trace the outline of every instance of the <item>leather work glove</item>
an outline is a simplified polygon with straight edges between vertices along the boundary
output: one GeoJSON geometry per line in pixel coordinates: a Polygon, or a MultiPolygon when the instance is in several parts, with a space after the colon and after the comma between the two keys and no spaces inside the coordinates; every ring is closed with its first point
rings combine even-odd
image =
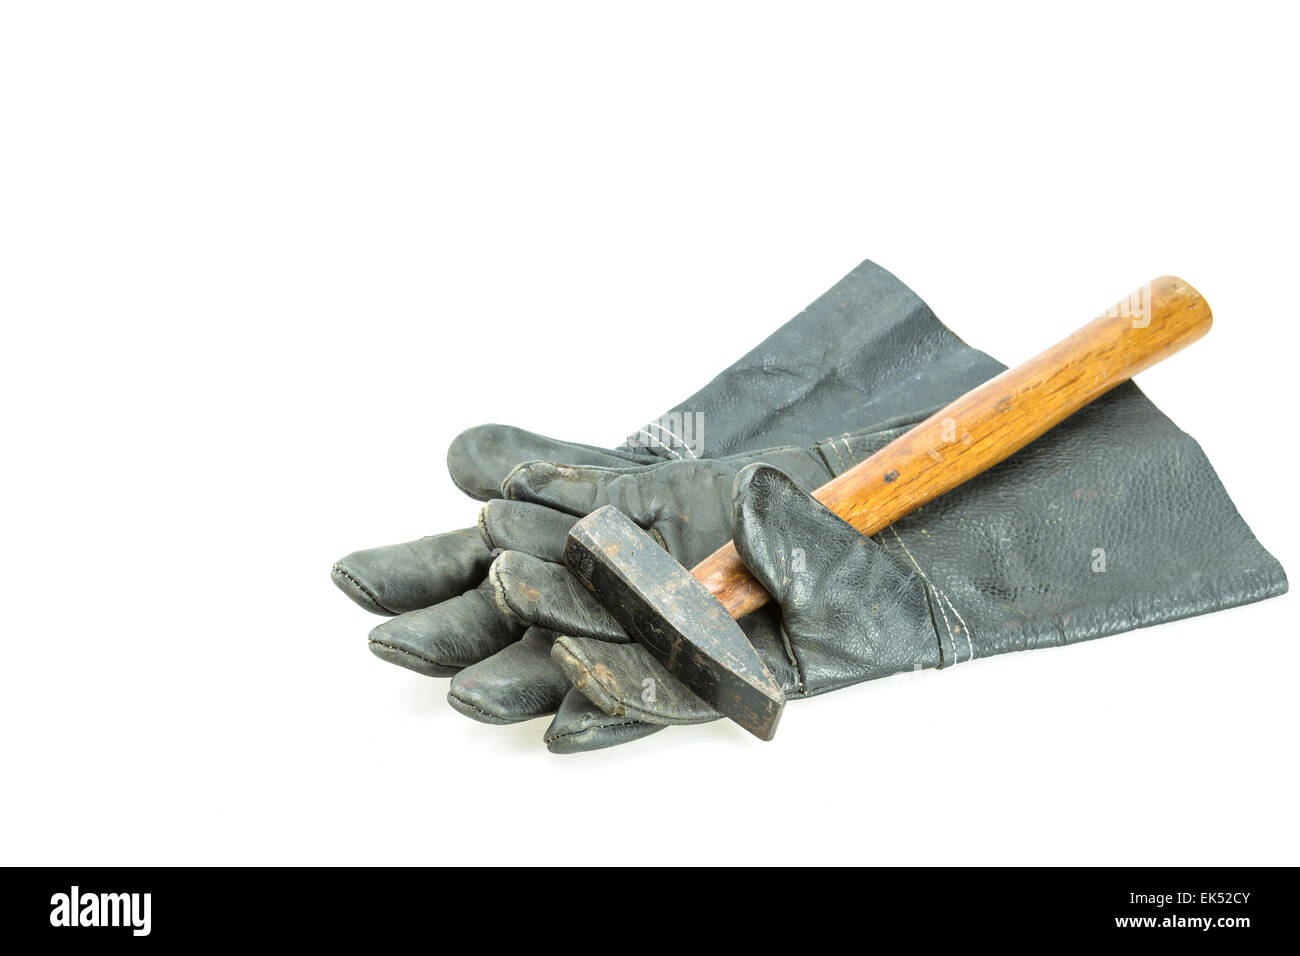
{"type": "MultiPolygon", "coordinates": [[[[1005,652],[1068,644],[1259,600],[1287,590],[1286,574],[1240,518],[1201,449],[1130,383],[1101,397],[1011,458],[868,539],[807,495],[805,476],[757,462],[740,470],[727,496],[738,553],[775,600],[740,623],[787,694],[795,699],[918,668],[941,668],[1005,652]]],[[[561,753],[595,749],[633,739],[638,722],[653,727],[713,720],[719,716],[622,632],[588,593],[540,589],[541,607],[525,602],[528,562],[506,553],[497,560],[517,573],[496,576],[508,605],[567,633],[553,642],[552,657],[591,706],[582,708],[570,696],[547,733],[548,747],[561,753]]],[[[517,501],[566,502],[589,511],[611,502],[644,522],[633,497],[612,482],[593,483],[580,471],[565,473],[534,464],[524,468],[547,479],[511,477],[506,489],[517,501]]]]}
{"type": "MultiPolygon", "coordinates": [[[[460,434],[447,452],[452,482],[469,495],[484,501],[498,496],[501,482],[518,463],[549,459],[579,466],[621,467],[722,457],[750,448],[777,444],[804,445],[821,437],[910,412],[917,404],[915,382],[922,371],[934,404],[964,392],[1000,368],[991,358],[963,345],[904,284],[873,263],[864,262],[801,313],[695,394],[612,450],[562,442],[508,426],[487,424],[460,434]]],[[[484,577],[494,553],[473,528],[351,553],[333,565],[332,580],[359,606],[393,618],[370,632],[370,649],[379,657],[431,676],[448,676],[514,645],[519,667],[532,668],[539,660],[554,681],[544,638],[526,634],[518,618],[501,612],[484,577]]],[[[510,708],[478,712],[466,701],[460,709],[488,722],[514,721],[553,711],[557,701],[520,699],[510,708]]],[[[538,541],[552,541],[561,522],[538,511],[534,513],[538,541]]],[[[547,545],[524,540],[526,550],[546,551],[547,545]]],[[[510,539],[519,542],[524,533],[516,524],[510,539]]]]}
{"type": "Polygon", "coordinates": [[[456,710],[488,723],[508,723],[562,711],[545,738],[554,750],[579,745],[593,721],[601,725],[603,739],[642,737],[660,727],[640,721],[612,721],[577,693],[551,656],[556,633],[626,643],[622,630],[561,562],[567,533],[579,518],[602,504],[614,504],[646,530],[679,561],[691,567],[731,537],[731,488],[736,475],[745,467],[760,461],[778,466],[806,487],[818,487],[892,439],[929,413],[926,408],[904,422],[892,422],[864,432],[827,439],[807,448],[777,448],[709,460],[664,462],[648,466],[621,468],[530,462],[518,466],[502,483],[503,498],[486,503],[479,520],[487,545],[502,552],[488,573],[492,594],[503,615],[529,629],[522,640],[456,674],[448,689],[448,701],[456,710]]]}
{"type": "MultiPolygon", "coordinates": [[[[430,676],[448,676],[519,639],[524,627],[502,616],[486,590],[486,574],[495,554],[484,544],[479,528],[471,527],[397,544],[353,552],[334,564],[331,576],[337,586],[359,606],[394,619],[371,631],[369,648],[382,659],[430,676]]],[[[497,494],[502,479],[519,461],[542,456],[585,464],[622,465],[659,461],[658,457],[629,450],[606,450],[554,440],[524,430],[502,425],[484,425],[465,431],[452,442],[446,459],[453,483],[473,499],[485,500],[497,494]]]]}

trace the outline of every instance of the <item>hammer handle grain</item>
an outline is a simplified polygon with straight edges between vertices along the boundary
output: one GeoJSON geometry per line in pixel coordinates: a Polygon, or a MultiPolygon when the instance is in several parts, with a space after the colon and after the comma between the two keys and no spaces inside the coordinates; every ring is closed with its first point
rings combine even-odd
{"type": "MultiPolygon", "coordinates": [[[[829,509],[866,535],[873,535],[928,502],[1009,457],[1085,405],[1129,378],[1202,337],[1213,320],[1208,304],[1190,284],[1167,275],[1152,282],[1051,348],[973,389],[813,493],[829,509]]],[[[731,541],[696,566],[691,573],[737,618],[765,605],[771,598],[740,560],[731,541]]]]}

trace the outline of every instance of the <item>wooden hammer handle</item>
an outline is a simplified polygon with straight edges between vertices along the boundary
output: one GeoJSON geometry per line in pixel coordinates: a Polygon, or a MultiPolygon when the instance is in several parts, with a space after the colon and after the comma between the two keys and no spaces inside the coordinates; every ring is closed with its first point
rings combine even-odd
{"type": "MultiPolygon", "coordinates": [[[[973,389],[852,468],[818,489],[813,496],[865,535],[873,535],[919,507],[1002,461],[1108,390],[1202,337],[1209,329],[1213,318],[1208,304],[1192,286],[1177,277],[1165,276],[1152,282],[1051,348],[973,389]]],[[[692,574],[737,618],[765,605],[771,598],[740,560],[731,541],[693,568],[692,574]]]]}

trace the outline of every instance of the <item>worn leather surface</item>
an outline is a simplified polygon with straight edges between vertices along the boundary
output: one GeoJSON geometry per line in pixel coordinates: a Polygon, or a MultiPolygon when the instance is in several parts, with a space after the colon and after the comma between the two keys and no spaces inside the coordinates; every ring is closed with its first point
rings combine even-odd
{"type": "MultiPolygon", "coordinates": [[[[679,560],[691,565],[730,537],[730,491],[736,473],[755,460],[772,461],[814,487],[829,479],[831,472],[817,446],[752,452],[715,460],[668,460],[649,465],[618,468],[531,462],[517,466],[501,485],[504,498],[486,503],[480,525],[491,548],[505,549],[490,567],[489,582],[502,617],[520,627],[543,629],[553,642],[555,633],[628,642],[620,627],[561,562],[567,530],[579,517],[606,503],[614,503],[645,528],[679,560]]],[[[508,647],[455,674],[448,689],[448,701],[464,714],[496,722],[511,722],[555,713],[572,686],[557,666],[541,667],[530,657],[527,693],[505,692],[501,688],[520,686],[520,656],[508,647]]],[[[565,712],[589,729],[587,706],[575,698],[565,712]]],[[[563,725],[554,728],[555,737],[576,748],[575,728],[563,725]]],[[[632,733],[619,722],[613,722],[623,739],[632,733]]]]}
{"type": "MultiPolygon", "coordinates": [[[[563,679],[539,673],[548,690],[529,692],[529,702],[548,701],[551,713],[565,701],[545,737],[568,752],[623,742],[634,737],[625,717],[656,723],[712,720],[715,715],[635,644],[630,644],[617,622],[560,562],[564,535],[578,517],[612,503],[645,529],[686,566],[696,563],[731,537],[732,489],[736,474],[757,461],[779,466],[806,487],[814,488],[880,447],[932,411],[928,406],[902,421],[894,420],[860,433],[837,436],[807,448],[775,448],[712,460],[674,460],[648,466],[614,468],[531,462],[517,467],[503,484],[504,501],[488,503],[494,545],[513,549],[527,543],[533,550],[505,550],[493,563],[489,577],[499,604],[510,618],[563,636],[551,654],[563,679]],[[556,536],[545,544],[536,537],[538,506],[566,517],[550,530],[556,536]],[[617,733],[603,738],[594,708],[608,714],[617,733]],[[604,657],[600,668],[584,668],[587,641],[595,645],[592,654],[604,657]],[[641,697],[641,681],[653,676],[658,690],[649,700],[641,697]],[[606,680],[615,673],[628,675],[621,687],[632,689],[630,699],[606,680]],[[584,705],[570,692],[575,682],[589,699],[584,705]],[[517,534],[510,524],[513,512],[522,517],[517,534]],[[588,672],[599,672],[600,678],[588,682],[588,672]]],[[[492,712],[498,721],[506,718],[496,707],[503,698],[491,674],[501,672],[501,684],[518,679],[506,653],[468,668],[452,679],[448,697],[466,703],[469,713],[492,712]]],[[[741,623],[786,686],[794,687],[798,674],[782,662],[779,616],[774,612],[752,616],[741,623]]],[[[538,716],[512,703],[516,715],[538,716]]]]}
{"type": "MultiPolygon", "coordinates": [[[[769,608],[741,622],[791,698],[810,696],[903,671],[951,666],[1012,651],[1074,643],[1275,596],[1288,589],[1285,574],[1239,516],[1199,446],[1129,383],[1107,394],[1011,458],[868,540],[801,490],[801,482],[766,464],[750,465],[738,474],[733,491],[733,528],[738,552],[780,605],[780,641],[773,644],[769,608]]],[[[561,637],[551,654],[592,705],[619,722],[689,723],[716,717],[640,648],[585,637],[561,637]],[[649,676],[657,686],[655,707],[646,707],[635,692],[649,676]]],[[[836,444],[847,458],[870,452],[880,436],[847,436],[836,444]]],[[[590,750],[601,743],[589,715],[583,745],[590,750]]],[[[626,728],[608,743],[622,742],[626,728]]]]}
{"type": "MultiPolygon", "coordinates": [[[[941,403],[966,392],[1002,368],[995,361],[960,341],[910,288],[873,262],[866,260],[800,313],[684,402],[669,410],[660,420],[675,413],[700,416],[703,451],[697,455],[682,454],[647,440],[641,446],[622,445],[623,452],[645,452],[663,457],[722,458],[746,450],[787,445],[804,446],[830,435],[858,431],[871,425],[911,414],[919,405],[941,403]]],[[[639,436],[662,435],[653,422],[639,436]]]]}
{"type": "MultiPolygon", "coordinates": [[[[542,627],[551,633],[625,640],[604,611],[558,563],[568,524],[602,504],[614,503],[653,533],[678,560],[691,565],[729,539],[730,485],[738,469],[755,460],[777,461],[813,488],[852,463],[877,433],[882,445],[898,423],[911,423],[1002,370],[1001,364],[955,337],[914,293],[886,271],[867,261],[698,393],[637,433],[642,440],[622,447],[619,454],[656,454],[664,460],[654,466],[564,461],[524,462],[504,478],[501,498],[487,502],[479,523],[489,547],[541,558],[551,566],[509,552],[495,563],[492,581],[503,619],[542,627]],[[696,416],[705,459],[673,442],[659,423],[673,414],[696,416]],[[758,452],[736,451],[759,444],[770,435],[790,439],[791,444],[758,452]],[[563,519],[520,509],[521,503],[544,506],[563,519]],[[829,433],[835,437],[800,447],[829,433]]],[[[503,694],[497,688],[518,682],[514,654],[489,655],[453,678],[447,695],[452,705],[468,715],[500,721],[524,720],[561,710],[546,736],[550,747],[568,752],[623,742],[641,734],[616,717],[609,738],[602,736],[601,718],[571,692],[570,682],[557,670],[531,669],[535,681],[527,694],[503,694]]],[[[670,684],[665,701],[670,718],[699,703],[670,684]]],[[[438,656],[432,641],[424,641],[422,653],[438,656]]]]}
{"type": "MultiPolygon", "coordinates": [[[[812,443],[825,434],[862,427],[913,403],[924,393],[953,397],[989,375],[997,367],[991,358],[964,346],[905,285],[874,263],[864,262],[801,313],[672,411],[699,416],[701,449],[677,445],[658,420],[637,431],[637,442],[609,450],[549,438],[506,425],[490,424],[469,429],[452,442],[446,459],[453,483],[472,497],[490,500],[479,527],[351,553],[334,564],[332,576],[338,588],[371,612],[398,616],[371,631],[370,648],[378,657],[425,674],[443,677],[494,655],[523,636],[525,628],[484,595],[484,574],[495,547],[510,547],[545,556],[562,537],[554,532],[562,520],[493,511],[502,481],[519,463],[535,460],[617,468],[672,459],[710,457],[773,444],[769,434],[796,445],[812,443]],[[925,386],[916,385],[922,370],[928,371],[925,386]]],[[[514,720],[537,716],[537,694],[493,696],[495,700],[529,702],[513,708],[514,720]]],[[[512,681],[516,655],[485,665],[499,671],[502,682],[512,681]]],[[[476,714],[475,701],[465,700],[463,710],[476,714]]],[[[509,719],[504,711],[491,719],[509,719]]]]}
{"type": "Polygon", "coordinates": [[[754,465],[739,474],[734,487],[734,531],[738,553],[781,608],[781,625],[787,638],[787,661],[793,672],[792,695],[799,696],[862,680],[882,677],[920,667],[937,667],[942,659],[921,572],[909,561],[878,546],[815,501],[791,478],[772,466],[754,465]]]}
{"type": "MultiPolygon", "coordinates": [[[[377,657],[430,676],[446,676],[495,653],[522,636],[524,629],[517,621],[504,618],[484,587],[493,555],[479,528],[467,528],[396,544],[356,551],[336,561],[331,570],[334,583],[357,604],[373,613],[397,616],[370,631],[369,648],[377,657]]],[[[576,463],[625,465],[637,461],[658,461],[653,457],[593,449],[588,446],[554,440],[511,426],[485,425],[463,432],[451,445],[446,459],[453,483],[472,497],[484,498],[499,493],[500,482],[519,461],[531,457],[555,457],[576,463]]]]}
{"type": "MultiPolygon", "coordinates": [[[[458,672],[448,697],[453,707],[481,721],[507,723],[559,710],[545,738],[555,752],[577,752],[625,742],[677,723],[714,719],[714,714],[623,635],[556,564],[569,524],[598,505],[613,502],[651,530],[678,559],[690,564],[728,538],[733,475],[765,457],[793,474],[793,485],[760,468],[760,495],[749,478],[739,499],[753,501],[746,527],[804,551],[804,568],[821,569],[785,617],[770,607],[741,622],[792,697],[807,696],[911,666],[949,666],[980,656],[1094,637],[1281,593],[1286,578],[1240,520],[1201,451],[1130,385],[1107,396],[995,470],[865,543],[843,538],[825,513],[785,524],[764,521],[763,500],[791,500],[797,483],[812,487],[854,463],[930,410],[1000,371],[1003,366],[960,342],[896,278],[866,262],[819,300],[674,411],[701,415],[703,452],[711,458],[790,437],[789,446],[726,461],[696,460],[696,451],[648,439],[607,451],[495,425],[471,429],[454,442],[447,459],[458,487],[486,499],[474,545],[468,531],[353,554],[336,565],[335,580],[362,607],[399,616],[372,632],[372,651],[435,676],[458,672]],[[887,619],[874,630],[859,619],[863,587],[897,596],[877,610],[887,619]],[[633,692],[648,673],[657,676],[653,700],[633,692]],[[812,534],[826,560],[794,538],[812,534]],[[506,549],[485,581],[482,568],[498,549],[506,549]],[[1098,547],[1106,552],[1106,571],[1092,571],[1098,547]],[[815,434],[835,435],[808,446],[815,434]]],[[[665,438],[654,422],[642,432],[665,438]]]]}

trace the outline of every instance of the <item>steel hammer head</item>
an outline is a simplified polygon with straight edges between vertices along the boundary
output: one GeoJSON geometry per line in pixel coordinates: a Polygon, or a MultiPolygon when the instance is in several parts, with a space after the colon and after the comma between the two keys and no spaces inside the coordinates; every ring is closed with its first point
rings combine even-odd
{"type": "Polygon", "coordinates": [[[679,679],[713,707],[761,739],[772,740],[786,697],[745,635],[720,602],[682,566],[638,526],[612,506],[605,506],[576,523],[568,534],[564,562],[631,635],[659,659],[679,679]]]}

